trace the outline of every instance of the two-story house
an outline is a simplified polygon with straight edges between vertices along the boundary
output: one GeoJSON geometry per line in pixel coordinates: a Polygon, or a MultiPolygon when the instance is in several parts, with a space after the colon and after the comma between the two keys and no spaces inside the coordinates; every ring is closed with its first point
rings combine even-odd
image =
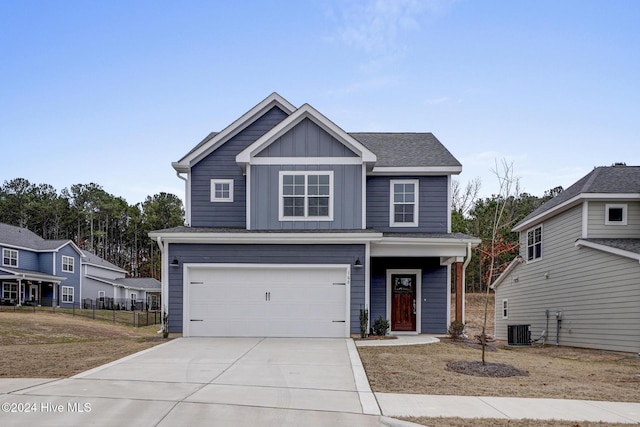
{"type": "Polygon", "coordinates": [[[564,191],[538,208],[515,226],[513,230],[520,233],[520,254],[494,284],[496,300],[495,334],[498,339],[508,339],[509,329],[512,333],[512,340],[516,339],[520,325],[530,330],[531,338],[558,345],[621,351],[640,352],[640,168],[617,164],[611,167],[598,167],[564,191]]]}
{"type": "Polygon", "coordinates": [[[348,133],[308,104],[297,108],[275,92],[218,133],[210,134],[172,166],[185,182],[186,226],[150,232],[162,250],[162,300],[169,317],[169,331],[187,336],[242,336],[345,337],[360,331],[360,309],[369,310],[369,323],[380,317],[390,320],[391,333],[446,333],[450,318],[450,287],[452,264],[462,273],[462,264],[479,240],[450,232],[451,176],[461,173],[461,165],[431,133],[348,133]]]}
{"type": "Polygon", "coordinates": [[[82,284],[83,306],[87,308],[94,307],[98,309],[155,310],[160,309],[160,293],[161,285],[158,280],[151,278],[127,278],[127,271],[88,251],[83,251],[82,266],[82,284]]]}
{"type": "Polygon", "coordinates": [[[0,304],[7,305],[38,305],[70,307],[80,299],[80,263],[82,252],[71,240],[46,240],[25,228],[0,223],[0,249],[2,253],[2,261],[0,267],[0,279],[1,287],[0,304]]]}

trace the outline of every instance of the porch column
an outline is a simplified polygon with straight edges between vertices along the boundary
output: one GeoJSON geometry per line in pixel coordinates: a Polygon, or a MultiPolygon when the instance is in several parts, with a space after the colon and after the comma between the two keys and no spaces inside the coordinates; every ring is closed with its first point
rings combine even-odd
{"type": "Polygon", "coordinates": [[[455,320],[463,323],[463,302],[464,298],[463,279],[463,262],[455,262],[455,288],[456,292],[455,311],[455,320]]]}

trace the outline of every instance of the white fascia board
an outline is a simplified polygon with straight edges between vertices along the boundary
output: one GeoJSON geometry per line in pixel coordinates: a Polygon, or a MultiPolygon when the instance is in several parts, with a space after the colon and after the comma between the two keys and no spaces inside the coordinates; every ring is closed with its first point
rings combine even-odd
{"type": "Polygon", "coordinates": [[[3,275],[2,278],[12,279],[14,280],[19,279],[23,280],[40,281],[48,281],[56,283],[59,283],[67,279],[66,277],[55,276],[51,275],[34,273],[35,272],[14,272],[10,270],[3,269],[1,270],[10,273],[9,275],[3,275]]]}
{"type": "Polygon", "coordinates": [[[255,156],[277,139],[286,133],[306,118],[311,120],[325,131],[345,145],[360,156],[361,163],[374,163],[377,159],[374,153],[369,150],[330,120],[308,104],[304,104],[289,116],[252,144],[236,156],[236,162],[242,166],[254,162],[255,156]]]}
{"type": "Polygon", "coordinates": [[[534,217],[512,229],[515,232],[519,232],[530,228],[534,225],[560,213],[583,201],[602,201],[609,200],[613,201],[632,200],[640,200],[640,193],[581,193],[566,201],[534,217]]]}
{"type": "Polygon", "coordinates": [[[372,242],[371,247],[371,256],[390,256],[413,257],[438,257],[442,258],[457,257],[466,257],[467,245],[470,241],[475,247],[480,241],[472,240],[463,241],[454,239],[407,239],[390,241],[383,237],[382,241],[372,242]]]}
{"type": "Polygon", "coordinates": [[[208,243],[223,244],[331,244],[345,244],[349,243],[360,244],[382,239],[382,233],[289,233],[285,234],[273,233],[218,233],[212,232],[210,233],[150,233],[150,238],[155,238],[159,237],[166,243],[195,243],[204,244],[208,243]]]}
{"type": "Polygon", "coordinates": [[[608,246],[592,242],[587,241],[582,239],[578,239],[575,243],[575,247],[587,247],[605,252],[616,255],[636,260],[640,262],[640,254],[608,246]]]}
{"type": "Polygon", "coordinates": [[[81,264],[87,266],[91,266],[106,270],[108,270],[121,273],[128,273],[128,271],[127,271],[116,266],[117,267],[111,267],[97,264],[89,262],[82,262],[81,260],[81,264]]]}
{"type": "Polygon", "coordinates": [[[361,159],[357,157],[254,157],[249,164],[254,165],[361,165],[362,163],[361,159]]]}
{"type": "Polygon", "coordinates": [[[387,166],[383,167],[375,166],[369,174],[369,175],[376,176],[419,175],[419,176],[432,175],[456,175],[462,172],[462,166],[441,166],[421,167],[417,166],[413,167],[393,167],[387,166]]]}
{"type": "Polygon", "coordinates": [[[274,92],[262,101],[216,135],[196,150],[188,154],[177,162],[173,162],[172,165],[177,172],[188,172],[191,166],[226,142],[232,137],[241,131],[262,115],[275,106],[290,114],[296,110],[294,106],[278,94],[274,92]]]}

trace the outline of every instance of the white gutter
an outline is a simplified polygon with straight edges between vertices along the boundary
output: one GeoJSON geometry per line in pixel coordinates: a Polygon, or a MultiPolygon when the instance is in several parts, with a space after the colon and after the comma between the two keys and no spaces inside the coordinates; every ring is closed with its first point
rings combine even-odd
{"type": "Polygon", "coordinates": [[[162,237],[158,236],[156,241],[160,249],[161,253],[161,300],[163,307],[163,312],[168,313],[168,270],[167,272],[168,264],[168,251],[166,251],[164,246],[162,242],[162,237]]]}
{"type": "Polygon", "coordinates": [[[462,272],[462,323],[465,323],[465,303],[466,281],[466,269],[471,260],[472,256],[472,250],[471,243],[467,243],[467,256],[463,265],[462,272]]]}

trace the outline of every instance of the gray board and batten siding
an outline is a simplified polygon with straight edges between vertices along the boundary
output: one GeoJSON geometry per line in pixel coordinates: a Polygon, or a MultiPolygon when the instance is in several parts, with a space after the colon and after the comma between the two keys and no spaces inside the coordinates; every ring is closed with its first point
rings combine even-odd
{"type": "Polygon", "coordinates": [[[448,176],[400,177],[367,177],[367,227],[385,232],[413,232],[448,233],[448,176]],[[393,179],[419,180],[419,196],[418,227],[390,227],[390,211],[391,207],[390,196],[390,182],[393,179]]]}
{"type": "Polygon", "coordinates": [[[219,227],[246,228],[246,180],[243,172],[236,162],[236,155],[254,142],[288,116],[280,108],[274,107],[217,149],[194,165],[191,169],[191,227],[219,227]],[[211,203],[211,179],[234,179],[234,198],[232,203],[211,203]]]}
{"type": "MultiPolygon", "coordinates": [[[[183,264],[190,263],[277,264],[342,264],[353,265],[357,258],[365,259],[365,245],[351,244],[341,245],[337,244],[321,245],[308,244],[292,245],[249,245],[227,244],[169,244],[169,259],[176,258],[180,260],[180,268],[169,268],[169,326],[170,332],[182,332],[183,324],[183,264]]],[[[351,333],[359,333],[359,309],[365,305],[365,269],[351,267],[350,297],[351,303],[350,311],[351,315],[350,324],[351,333]]]]}
{"type": "Polygon", "coordinates": [[[286,165],[260,165],[252,167],[251,178],[251,230],[304,229],[320,230],[325,229],[335,230],[339,229],[346,230],[362,229],[362,165],[286,165]],[[279,171],[333,171],[333,221],[279,221],[279,171]]]}
{"type": "Polygon", "coordinates": [[[387,318],[387,269],[418,269],[422,270],[421,285],[421,299],[420,303],[421,321],[421,333],[446,333],[448,328],[447,309],[447,298],[448,294],[447,283],[447,267],[440,265],[438,258],[416,258],[374,257],[371,261],[371,284],[370,319],[372,324],[378,317],[387,318]]]}
{"type": "MultiPolygon", "coordinates": [[[[509,277],[496,288],[496,311],[495,332],[498,339],[507,339],[508,324],[530,324],[532,339],[538,338],[546,329],[548,344],[555,344],[557,331],[555,313],[562,312],[559,334],[559,345],[631,352],[640,352],[640,265],[635,260],[584,247],[576,247],[575,243],[582,235],[582,206],[577,206],[543,222],[542,257],[538,260],[519,265],[511,272],[509,277]],[[508,299],[508,319],[503,319],[502,302],[508,299]],[[545,310],[549,310],[549,318],[547,323],[545,310]]],[[[521,254],[526,260],[526,230],[520,236],[521,254]]]]}
{"type": "Polygon", "coordinates": [[[257,157],[356,157],[358,156],[347,147],[325,131],[307,117],[290,130],[274,141],[267,147],[255,156],[257,157]]]}

